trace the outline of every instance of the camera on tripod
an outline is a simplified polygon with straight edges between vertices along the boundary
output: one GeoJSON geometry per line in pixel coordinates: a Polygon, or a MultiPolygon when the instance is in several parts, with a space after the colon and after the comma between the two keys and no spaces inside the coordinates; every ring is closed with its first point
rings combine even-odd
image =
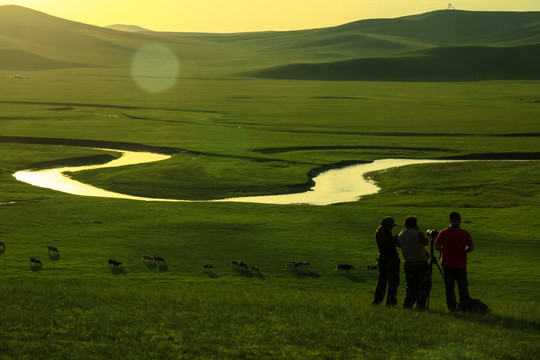
{"type": "Polygon", "coordinates": [[[439,231],[435,229],[430,229],[426,231],[426,234],[430,237],[431,237],[432,242],[435,238],[436,238],[439,233],[439,231]]]}

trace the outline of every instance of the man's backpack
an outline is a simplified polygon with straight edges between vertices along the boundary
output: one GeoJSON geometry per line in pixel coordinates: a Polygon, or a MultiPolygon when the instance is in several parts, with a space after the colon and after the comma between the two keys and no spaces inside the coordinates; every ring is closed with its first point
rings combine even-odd
{"type": "Polygon", "coordinates": [[[465,300],[458,303],[458,310],[463,312],[467,312],[481,314],[486,314],[490,312],[490,310],[488,306],[480,300],[471,298],[465,300]]]}

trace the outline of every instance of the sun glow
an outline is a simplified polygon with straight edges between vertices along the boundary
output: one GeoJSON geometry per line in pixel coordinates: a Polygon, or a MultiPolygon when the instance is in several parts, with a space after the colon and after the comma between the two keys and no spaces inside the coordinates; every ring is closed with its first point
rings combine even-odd
{"type": "Polygon", "coordinates": [[[145,1],[115,0],[74,1],[56,0],[15,0],[8,3],[27,7],[66,19],[99,26],[106,26],[114,24],[124,24],[135,25],[158,31],[209,32],[232,32],[278,30],[293,30],[334,26],[362,19],[383,18],[390,18],[416,14],[437,10],[444,10],[450,2],[459,10],[498,11],[540,11],[540,2],[536,0],[518,0],[510,2],[499,0],[470,0],[465,3],[451,1],[428,0],[333,0],[286,0],[236,0],[232,1],[214,0],[165,0],[145,1]]]}
{"type": "Polygon", "coordinates": [[[180,65],[176,55],[168,48],[161,44],[152,43],[138,50],[134,56],[131,65],[131,74],[132,78],[139,87],[150,93],[156,93],[164,91],[170,88],[176,83],[180,65]]]}

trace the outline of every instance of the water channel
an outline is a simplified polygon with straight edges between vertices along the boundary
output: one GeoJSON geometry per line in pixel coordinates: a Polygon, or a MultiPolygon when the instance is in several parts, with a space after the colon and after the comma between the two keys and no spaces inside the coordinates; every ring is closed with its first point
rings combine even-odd
{"type": "MultiPolygon", "coordinates": [[[[345,202],[357,201],[360,197],[378,192],[379,188],[365,176],[368,172],[382,171],[397,167],[416,164],[436,163],[447,162],[452,160],[393,159],[384,159],[363,164],[353,165],[326,171],[313,178],[315,185],[308,191],[301,193],[278,195],[240,197],[215,200],[210,201],[231,202],[246,202],[270,204],[296,204],[327,205],[345,202]]],[[[115,151],[121,153],[121,157],[105,164],[54,168],[38,170],[25,170],[16,172],[13,176],[18,180],[32,185],[81,196],[105,197],[145,201],[193,202],[199,202],[195,200],[161,199],[135,196],[108,191],[72,179],[65,173],[70,173],[87,170],[132,165],[165,160],[172,156],[146,152],[138,152],[108,149],[99,149],[106,151],[115,151]]]]}

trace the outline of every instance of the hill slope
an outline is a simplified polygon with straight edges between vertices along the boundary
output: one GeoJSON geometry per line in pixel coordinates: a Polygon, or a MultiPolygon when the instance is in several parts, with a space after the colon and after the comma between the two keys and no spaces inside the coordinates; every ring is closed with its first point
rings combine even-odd
{"type": "Polygon", "coordinates": [[[153,31],[136,25],[135,25],[117,24],[113,24],[105,27],[111,29],[116,30],[130,32],[148,32],[153,31]]]}
{"type": "Polygon", "coordinates": [[[85,66],[82,64],[71,63],[44,57],[20,50],[0,49],[0,68],[10,70],[43,70],[85,66]]]}
{"type": "Polygon", "coordinates": [[[540,44],[511,47],[482,47],[478,46],[462,47],[445,47],[433,48],[404,54],[400,56],[372,58],[362,58],[344,61],[313,64],[303,63],[286,65],[250,72],[243,75],[265,78],[314,80],[415,81],[460,81],[540,79],[540,44]]]}
{"type": "Polygon", "coordinates": [[[220,34],[137,32],[120,31],[88,25],[62,19],[19,6],[0,6],[0,49],[4,55],[0,62],[0,68],[12,70],[41,70],[53,68],[84,66],[129,70],[134,54],[148,43],[161,43],[175,53],[182,65],[182,76],[211,77],[231,77],[235,74],[271,78],[338,80],[452,80],[475,79],[537,78],[536,71],[527,58],[537,59],[538,48],[534,44],[540,44],[540,12],[491,12],[439,11],[393,19],[363,20],[335,27],[297,31],[220,34]],[[486,68],[482,64],[494,58],[498,60],[486,68]]]}

